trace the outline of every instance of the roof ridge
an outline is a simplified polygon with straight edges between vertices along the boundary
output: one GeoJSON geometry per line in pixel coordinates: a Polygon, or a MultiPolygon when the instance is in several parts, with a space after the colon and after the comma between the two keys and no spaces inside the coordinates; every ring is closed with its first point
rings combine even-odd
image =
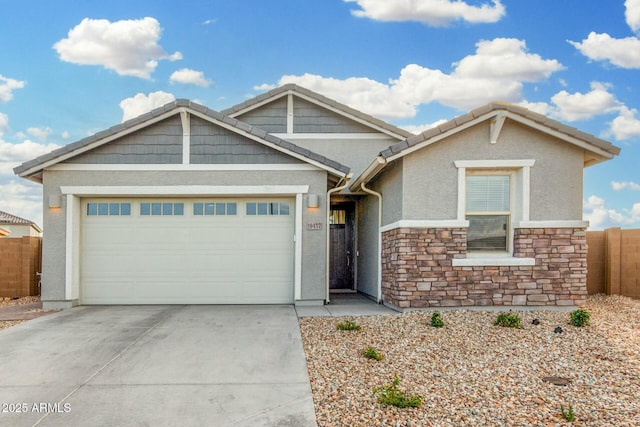
{"type": "Polygon", "coordinates": [[[0,222],[7,222],[13,224],[14,224],[37,225],[33,221],[8,213],[4,211],[0,211],[0,222]]]}
{"type": "Polygon", "coordinates": [[[338,162],[302,148],[290,142],[274,136],[259,128],[187,99],[177,99],[143,114],[113,126],[82,139],[64,146],[26,162],[14,168],[14,173],[19,174],[78,149],[136,126],[165,113],[181,108],[187,108],[201,113],[213,119],[231,126],[240,131],[245,132],[283,148],[288,151],[301,155],[306,158],[346,174],[350,171],[349,167],[338,162]]]}

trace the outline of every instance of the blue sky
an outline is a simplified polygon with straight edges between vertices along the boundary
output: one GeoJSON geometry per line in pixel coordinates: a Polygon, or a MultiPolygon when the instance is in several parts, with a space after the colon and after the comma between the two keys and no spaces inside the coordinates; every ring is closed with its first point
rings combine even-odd
{"type": "Polygon", "coordinates": [[[13,175],[12,167],[178,98],[190,98],[218,111],[284,83],[296,83],[416,133],[496,99],[524,106],[605,139],[622,148],[619,158],[585,169],[584,192],[585,215],[593,229],[640,226],[640,0],[538,0],[534,2],[518,0],[306,0],[236,1],[201,0],[71,1],[27,0],[0,2],[0,209],[42,223],[41,187],[13,175]]]}

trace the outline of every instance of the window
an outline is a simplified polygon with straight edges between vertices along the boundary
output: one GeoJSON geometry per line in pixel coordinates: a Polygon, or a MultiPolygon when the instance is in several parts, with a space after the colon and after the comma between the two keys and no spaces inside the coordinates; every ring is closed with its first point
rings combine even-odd
{"type": "Polygon", "coordinates": [[[290,208],[288,203],[284,203],[256,202],[251,202],[246,204],[246,215],[276,216],[285,216],[290,214],[290,208]]]}
{"type": "Polygon", "coordinates": [[[130,203],[87,203],[87,216],[129,216],[131,212],[131,207],[130,203]]]}
{"type": "Polygon", "coordinates": [[[509,247],[508,243],[511,215],[510,186],[510,175],[467,175],[466,180],[466,220],[470,221],[467,235],[467,251],[507,251],[509,247]]]}
{"type": "Polygon", "coordinates": [[[184,203],[158,202],[149,203],[145,202],[140,204],[140,216],[180,216],[184,215],[184,203]]]}
{"type": "Polygon", "coordinates": [[[196,216],[232,216],[237,214],[237,204],[233,202],[199,202],[193,204],[193,214],[196,216]]]}

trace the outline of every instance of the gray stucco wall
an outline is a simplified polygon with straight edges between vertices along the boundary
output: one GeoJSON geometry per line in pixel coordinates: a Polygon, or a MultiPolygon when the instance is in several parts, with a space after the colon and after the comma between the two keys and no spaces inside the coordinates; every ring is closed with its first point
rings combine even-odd
{"type": "Polygon", "coordinates": [[[310,150],[316,153],[349,166],[355,177],[359,175],[374,159],[379,153],[398,141],[390,137],[382,139],[345,139],[321,138],[317,139],[297,138],[295,136],[287,137],[287,140],[299,146],[310,150]]]}
{"type": "MultiPolygon", "coordinates": [[[[327,172],[318,170],[314,171],[183,171],[105,172],[98,173],[87,171],[45,171],[43,178],[43,191],[45,201],[49,194],[60,194],[60,186],[134,186],[138,188],[144,186],[203,185],[250,185],[254,186],[267,185],[309,185],[309,193],[320,195],[321,205],[318,209],[306,209],[303,201],[302,254],[302,287],[301,296],[303,300],[321,300],[325,299],[326,283],[326,266],[325,262],[326,246],[325,233],[321,231],[307,230],[304,224],[310,222],[323,224],[323,231],[326,227],[326,218],[324,212],[327,187],[327,172]]],[[[66,223],[66,204],[63,197],[63,205],[61,209],[50,209],[44,205],[44,226],[45,232],[43,242],[43,277],[42,300],[64,300],[65,294],[66,223]]]]}
{"type": "Polygon", "coordinates": [[[382,194],[383,194],[382,223],[383,226],[403,219],[403,192],[404,188],[403,181],[403,167],[404,159],[399,159],[388,165],[376,179],[368,187],[382,194]]]}
{"type": "Polygon", "coordinates": [[[361,292],[376,297],[378,293],[378,280],[379,258],[380,250],[378,246],[379,233],[378,222],[378,201],[375,196],[369,195],[359,200],[356,205],[357,228],[358,234],[358,249],[359,255],[357,259],[357,289],[361,292]]]}
{"type": "Polygon", "coordinates": [[[535,159],[535,164],[531,169],[530,220],[582,220],[583,168],[583,149],[507,120],[496,144],[489,144],[489,122],[483,123],[404,157],[403,178],[403,220],[442,220],[455,219],[457,215],[457,169],[453,162],[460,160],[535,159]]]}

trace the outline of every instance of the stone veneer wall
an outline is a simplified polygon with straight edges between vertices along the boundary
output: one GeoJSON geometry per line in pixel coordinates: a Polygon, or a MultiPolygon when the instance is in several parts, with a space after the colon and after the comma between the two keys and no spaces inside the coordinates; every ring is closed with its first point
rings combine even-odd
{"type": "Polygon", "coordinates": [[[413,308],[459,306],[522,306],[526,305],[545,306],[578,306],[584,303],[586,298],[587,256],[586,231],[582,228],[515,228],[514,239],[514,257],[535,258],[536,266],[488,266],[470,267],[452,266],[452,258],[466,258],[466,228],[398,228],[382,233],[382,285],[383,301],[400,308],[413,308]]]}

